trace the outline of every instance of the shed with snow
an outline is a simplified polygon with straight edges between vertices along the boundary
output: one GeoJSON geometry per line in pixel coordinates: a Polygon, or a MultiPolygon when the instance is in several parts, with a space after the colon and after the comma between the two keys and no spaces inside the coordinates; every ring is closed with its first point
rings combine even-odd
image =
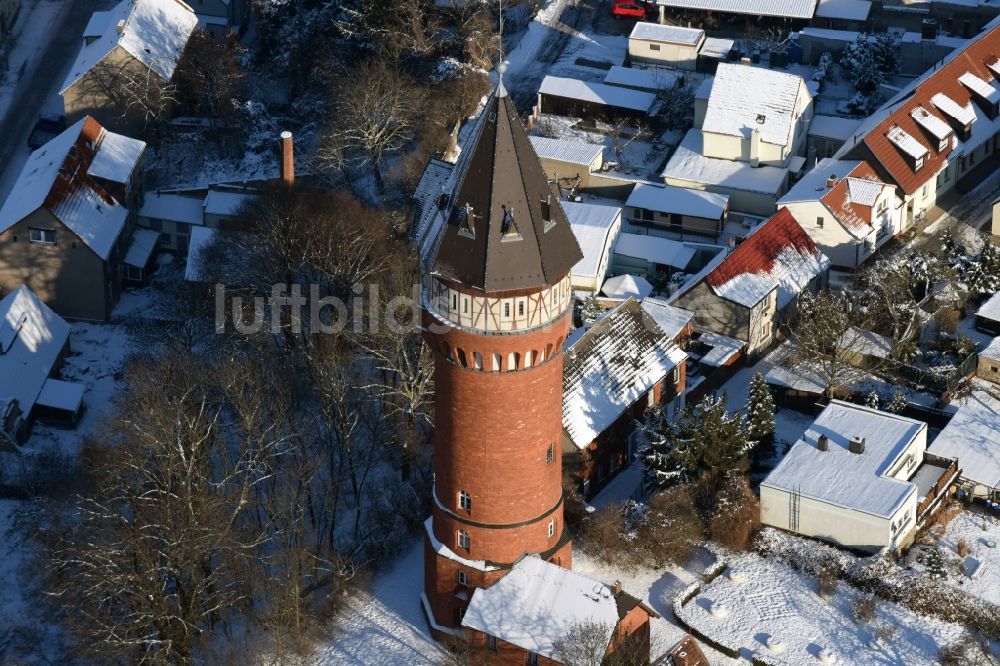
{"type": "Polygon", "coordinates": [[[637,22],[628,37],[628,57],[631,62],[681,69],[696,70],[698,53],[705,40],[705,31],[700,29],[646,22],[637,22]]]}
{"type": "Polygon", "coordinates": [[[591,120],[610,120],[616,117],[624,117],[644,120],[650,115],[656,103],[656,97],[652,93],[599,83],[587,82],[570,78],[546,75],[542,82],[538,92],[537,112],[566,116],[571,116],[591,120]]]}

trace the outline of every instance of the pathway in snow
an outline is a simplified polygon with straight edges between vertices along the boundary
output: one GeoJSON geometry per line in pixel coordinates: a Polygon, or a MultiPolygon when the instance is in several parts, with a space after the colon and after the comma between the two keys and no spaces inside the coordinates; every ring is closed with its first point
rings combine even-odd
{"type": "Polygon", "coordinates": [[[351,599],[341,615],[342,619],[329,644],[321,647],[315,652],[312,662],[318,666],[367,666],[375,664],[387,666],[434,666],[440,663],[443,652],[431,636],[420,606],[420,594],[423,588],[423,546],[419,539],[394,562],[375,574],[370,590],[351,599]]]}

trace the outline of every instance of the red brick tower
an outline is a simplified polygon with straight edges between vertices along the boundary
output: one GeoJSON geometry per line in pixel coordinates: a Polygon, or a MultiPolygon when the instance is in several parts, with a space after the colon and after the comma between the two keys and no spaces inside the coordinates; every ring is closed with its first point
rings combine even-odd
{"type": "Polygon", "coordinates": [[[563,520],[561,421],[563,362],[561,350],[570,326],[572,303],[569,270],[582,256],[567,219],[552,191],[513,105],[501,83],[485,109],[453,173],[453,187],[438,199],[442,210],[438,235],[424,262],[424,338],[435,354],[435,474],[433,515],[427,522],[424,607],[436,627],[457,627],[475,587],[487,587],[504,575],[522,554],[533,553],[569,569],[573,550],[563,520]]]}

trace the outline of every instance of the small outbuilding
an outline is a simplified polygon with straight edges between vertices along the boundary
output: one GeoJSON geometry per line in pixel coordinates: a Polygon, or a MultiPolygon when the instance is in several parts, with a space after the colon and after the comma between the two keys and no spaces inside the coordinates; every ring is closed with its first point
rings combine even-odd
{"type": "Polygon", "coordinates": [[[997,292],[983,303],[976,312],[975,321],[975,327],[981,331],[991,335],[1000,335],[1000,292],[997,292]]]}
{"type": "Polygon", "coordinates": [[[979,352],[977,375],[981,378],[1000,385],[1000,336],[994,338],[986,348],[979,352]]]}
{"type": "Polygon", "coordinates": [[[645,119],[651,114],[656,103],[656,96],[650,93],[601,83],[587,82],[570,78],[547,75],[542,81],[538,94],[537,112],[565,116],[571,116],[591,120],[609,120],[618,117],[645,119]]]}
{"type": "Polygon", "coordinates": [[[621,225],[621,207],[605,203],[592,203],[564,201],[562,206],[582,252],[584,257],[571,269],[571,284],[574,290],[593,292],[599,291],[607,274],[613,248],[619,236],[621,225]]]}
{"type": "Polygon", "coordinates": [[[699,234],[714,238],[720,236],[725,224],[729,206],[729,196],[725,194],[665,185],[637,183],[626,202],[626,218],[633,224],[665,228],[675,232],[699,234]]]}
{"type": "Polygon", "coordinates": [[[628,41],[628,54],[630,62],[670,67],[679,69],[696,70],[698,54],[705,40],[705,31],[700,29],[646,22],[637,22],[633,28],[628,41]]]}

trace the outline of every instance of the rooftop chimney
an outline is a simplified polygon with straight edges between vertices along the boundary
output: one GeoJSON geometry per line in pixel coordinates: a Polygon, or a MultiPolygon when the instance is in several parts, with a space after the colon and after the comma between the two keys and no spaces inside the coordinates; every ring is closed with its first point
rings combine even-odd
{"type": "Polygon", "coordinates": [[[831,174],[827,179],[826,184],[827,188],[833,188],[837,184],[838,180],[837,176],[835,174],[831,174]]]}
{"type": "Polygon", "coordinates": [[[752,61],[750,57],[741,57],[740,62],[740,64],[749,66],[750,64],[751,66],[752,61]]]}
{"type": "Polygon", "coordinates": [[[121,35],[124,34],[126,26],[126,20],[122,19],[118,21],[116,26],[117,34],[121,35]]]}
{"type": "Polygon", "coordinates": [[[820,434],[817,440],[817,449],[820,451],[828,451],[829,447],[829,443],[828,436],[824,434],[820,434]]]}
{"type": "Polygon", "coordinates": [[[293,137],[291,132],[284,130],[281,134],[281,179],[285,184],[291,186],[294,182],[294,166],[293,137]]]}
{"type": "Polygon", "coordinates": [[[865,437],[857,436],[853,436],[849,442],[849,451],[856,454],[862,454],[865,449],[865,437]]]}
{"type": "Polygon", "coordinates": [[[755,167],[759,166],[760,138],[760,131],[756,128],[752,128],[750,135],[749,160],[751,167],[755,167]]]}
{"type": "Polygon", "coordinates": [[[622,590],[622,584],[620,580],[616,580],[612,587],[612,593],[617,596],[622,590]]]}

